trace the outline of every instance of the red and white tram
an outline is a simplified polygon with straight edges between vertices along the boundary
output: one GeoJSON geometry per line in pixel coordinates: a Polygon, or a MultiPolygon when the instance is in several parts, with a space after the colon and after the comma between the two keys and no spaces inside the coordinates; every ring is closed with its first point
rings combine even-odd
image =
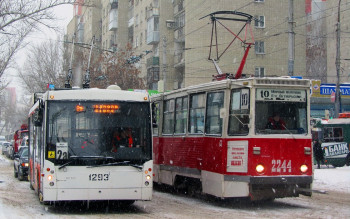
{"type": "Polygon", "coordinates": [[[202,193],[222,198],[241,197],[248,197],[252,200],[258,200],[288,197],[296,197],[300,194],[311,196],[311,190],[313,174],[312,161],[312,147],[310,125],[310,80],[280,77],[275,78],[252,78],[216,81],[152,96],[154,115],[153,127],[154,179],[155,183],[166,184],[177,187],[200,188],[202,193]],[[278,122],[273,116],[280,117],[279,126],[270,123],[278,122]]]}

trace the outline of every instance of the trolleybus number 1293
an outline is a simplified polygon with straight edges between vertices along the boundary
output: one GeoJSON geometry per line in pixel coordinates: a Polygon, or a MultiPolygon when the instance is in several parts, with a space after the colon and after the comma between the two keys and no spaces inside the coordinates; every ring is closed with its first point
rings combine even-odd
{"type": "Polygon", "coordinates": [[[89,181],[108,181],[109,179],[110,174],[109,173],[107,174],[89,174],[89,181]]]}

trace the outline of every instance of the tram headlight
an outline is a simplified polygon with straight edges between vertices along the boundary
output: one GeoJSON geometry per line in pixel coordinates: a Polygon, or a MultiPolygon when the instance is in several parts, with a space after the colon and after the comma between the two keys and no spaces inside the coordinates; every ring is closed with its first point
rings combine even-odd
{"type": "Polygon", "coordinates": [[[256,171],[259,173],[262,173],[264,170],[265,169],[263,165],[262,164],[258,164],[256,167],[256,171]]]}
{"type": "Polygon", "coordinates": [[[304,164],[300,166],[300,170],[302,173],[306,173],[308,170],[308,166],[304,164]]]}
{"type": "Polygon", "coordinates": [[[52,181],[53,180],[53,176],[52,175],[48,175],[47,177],[48,181],[52,181]]]}
{"type": "Polygon", "coordinates": [[[151,178],[150,174],[149,176],[148,174],[146,177],[147,180],[150,180],[151,178]]]}

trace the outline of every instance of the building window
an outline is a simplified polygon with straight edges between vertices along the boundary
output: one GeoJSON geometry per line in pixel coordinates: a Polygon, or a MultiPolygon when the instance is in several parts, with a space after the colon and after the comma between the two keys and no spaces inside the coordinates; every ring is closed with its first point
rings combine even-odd
{"type": "Polygon", "coordinates": [[[183,11],[182,13],[176,16],[175,19],[175,26],[176,28],[180,28],[185,26],[185,14],[183,11]]]}
{"type": "Polygon", "coordinates": [[[265,16],[255,16],[255,27],[258,28],[264,28],[265,26],[265,16]]]}
{"type": "Polygon", "coordinates": [[[142,46],[143,38],[143,33],[140,33],[140,43],[139,41],[140,46],[142,46]]]}
{"type": "Polygon", "coordinates": [[[264,41],[256,41],[255,44],[255,53],[258,54],[263,54],[265,53],[264,46],[264,41]]]}
{"type": "Polygon", "coordinates": [[[265,75],[265,71],[264,67],[255,67],[255,77],[264,77],[265,75]]]}

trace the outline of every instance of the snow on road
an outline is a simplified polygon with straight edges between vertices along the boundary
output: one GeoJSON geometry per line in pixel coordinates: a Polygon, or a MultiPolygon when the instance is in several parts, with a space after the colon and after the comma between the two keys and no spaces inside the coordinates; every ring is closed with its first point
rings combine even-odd
{"type": "Polygon", "coordinates": [[[202,199],[155,190],[153,200],[149,202],[137,202],[128,209],[122,209],[94,208],[89,210],[81,209],[67,210],[67,206],[57,207],[49,207],[40,205],[33,190],[29,190],[29,182],[20,182],[13,177],[13,161],[10,160],[0,155],[0,218],[91,218],[175,218],[234,218],[232,217],[244,218],[350,218],[350,209],[348,204],[350,199],[350,167],[346,167],[336,168],[324,166],[320,169],[314,169],[314,180],[313,189],[326,191],[326,194],[319,194],[315,193],[311,198],[302,196],[297,198],[276,199],[274,203],[264,203],[260,205],[238,204],[235,202],[221,202],[202,200],[202,199]]]}

